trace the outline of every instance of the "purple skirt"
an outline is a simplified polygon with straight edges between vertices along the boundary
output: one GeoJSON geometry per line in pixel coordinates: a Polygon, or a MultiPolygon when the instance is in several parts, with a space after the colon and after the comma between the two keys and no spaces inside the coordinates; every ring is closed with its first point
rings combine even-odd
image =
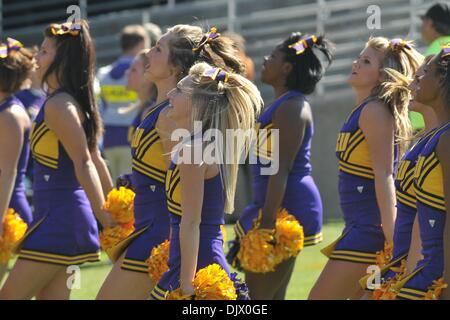
{"type": "MultiPolygon", "coordinates": [[[[304,246],[311,246],[319,243],[323,240],[322,231],[322,225],[323,217],[322,202],[319,191],[312,177],[308,175],[306,176],[291,176],[289,179],[282,205],[289,213],[295,216],[303,228],[304,236],[304,246]]],[[[259,211],[264,204],[265,194],[260,194],[267,191],[265,187],[258,188],[254,184],[253,191],[254,203],[246,207],[235,227],[236,234],[240,237],[244,236],[253,226],[254,220],[258,217],[259,211]]]]}
{"type": "Polygon", "coordinates": [[[34,224],[40,223],[26,238],[22,244],[18,259],[23,259],[41,262],[64,265],[76,265],[88,262],[95,262],[100,260],[100,249],[97,223],[84,190],[80,189],[66,189],[64,190],[45,190],[35,191],[34,196],[35,213],[32,228],[34,224]]]}
{"type": "Polygon", "coordinates": [[[127,249],[121,268],[125,270],[144,273],[148,273],[148,265],[145,261],[150,257],[152,249],[156,247],[169,238],[170,232],[170,225],[166,199],[162,201],[153,201],[149,203],[135,203],[134,211],[135,213],[135,228],[137,233],[141,228],[148,227],[146,231],[141,234],[130,243],[127,249]]]}
{"type": "MultiPolygon", "coordinates": [[[[230,271],[224,254],[222,233],[219,225],[200,225],[200,239],[197,266],[197,271],[214,263],[219,264],[230,276],[230,271]]],[[[179,233],[179,224],[171,224],[172,230],[169,253],[169,259],[168,263],[169,269],[162,277],[152,292],[151,297],[156,300],[165,300],[168,293],[175,290],[180,287],[181,255],[179,233]]]]}
{"type": "Polygon", "coordinates": [[[22,190],[18,191],[15,190],[11,198],[10,202],[9,207],[15,210],[26,224],[29,226],[31,224],[32,220],[32,212],[26,197],[25,191],[22,190]]]}

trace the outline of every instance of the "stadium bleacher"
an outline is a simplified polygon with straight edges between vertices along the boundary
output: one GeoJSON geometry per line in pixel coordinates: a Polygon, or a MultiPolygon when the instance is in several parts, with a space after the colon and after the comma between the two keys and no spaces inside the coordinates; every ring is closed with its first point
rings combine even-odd
{"type": "MultiPolygon", "coordinates": [[[[339,216],[338,202],[336,190],[337,180],[337,169],[332,156],[338,127],[353,106],[352,93],[346,81],[353,59],[357,57],[365,42],[371,36],[400,37],[417,41],[420,48],[424,45],[420,40],[420,15],[434,2],[429,0],[197,0],[193,1],[185,0],[80,0],[79,3],[90,22],[92,33],[96,41],[98,62],[99,66],[112,62],[120,53],[118,35],[123,26],[136,23],[153,22],[164,28],[179,23],[191,23],[207,27],[215,25],[222,31],[228,29],[242,34],[247,40],[247,53],[255,62],[257,80],[264,55],[270,54],[273,47],[293,31],[300,31],[308,33],[324,33],[337,44],[336,58],[311,99],[314,103],[316,124],[315,146],[312,157],[313,165],[321,170],[315,172],[319,187],[324,197],[325,210],[328,216],[339,216]],[[372,30],[366,27],[366,22],[371,13],[366,10],[372,5],[380,6],[381,12],[381,29],[372,30]]],[[[67,0],[0,0],[3,15],[2,24],[4,32],[22,41],[27,45],[40,44],[43,27],[50,22],[61,22],[67,17],[66,7],[75,2],[67,0]]],[[[271,89],[257,81],[257,85],[268,103],[272,97],[271,89]]]]}

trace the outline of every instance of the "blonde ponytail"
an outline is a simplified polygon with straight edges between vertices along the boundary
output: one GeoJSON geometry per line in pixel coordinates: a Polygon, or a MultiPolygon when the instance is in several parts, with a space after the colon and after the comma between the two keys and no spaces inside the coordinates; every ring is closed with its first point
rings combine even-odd
{"type": "Polygon", "coordinates": [[[235,73],[225,73],[223,81],[205,75],[212,67],[206,63],[198,63],[191,68],[189,74],[192,80],[192,89],[193,121],[202,121],[204,133],[207,129],[219,130],[225,139],[223,144],[219,141],[213,141],[220,155],[220,173],[225,192],[225,213],[232,213],[234,209],[234,200],[239,162],[242,154],[248,152],[248,147],[252,138],[251,134],[241,137],[244,143],[238,145],[235,140],[229,141],[226,131],[230,129],[243,130],[248,133],[253,133],[256,118],[264,105],[261,96],[255,85],[244,77],[235,73]]]}
{"type": "Polygon", "coordinates": [[[396,143],[399,145],[400,157],[407,151],[412,134],[412,126],[409,119],[408,109],[410,98],[410,91],[408,87],[418,69],[425,59],[414,47],[412,41],[405,41],[398,39],[392,40],[382,37],[375,37],[369,39],[366,45],[384,54],[384,58],[382,62],[382,71],[384,78],[383,82],[372,90],[371,98],[382,100],[388,106],[395,121],[395,135],[396,143]]]}

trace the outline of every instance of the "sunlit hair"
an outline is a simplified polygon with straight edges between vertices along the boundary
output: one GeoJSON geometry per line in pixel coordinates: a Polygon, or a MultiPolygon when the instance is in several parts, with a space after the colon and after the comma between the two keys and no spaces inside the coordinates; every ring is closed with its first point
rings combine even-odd
{"type": "Polygon", "coordinates": [[[245,74],[245,66],[236,53],[232,40],[226,37],[221,36],[209,42],[198,50],[194,51],[193,49],[197,48],[204,38],[206,34],[200,27],[196,26],[179,24],[167,30],[174,36],[168,43],[170,52],[169,55],[169,63],[180,68],[181,72],[179,78],[180,79],[187,75],[189,70],[194,63],[199,62],[206,62],[212,65],[240,74],[245,74]]]}
{"type": "Polygon", "coordinates": [[[52,25],[48,26],[43,33],[45,37],[53,39],[56,45],[56,53],[53,61],[46,71],[43,77],[43,83],[47,83],[50,75],[54,75],[58,83],[62,89],[73,97],[79,105],[86,118],[84,127],[88,143],[89,149],[92,150],[97,147],[97,143],[103,132],[102,124],[95,99],[94,91],[95,51],[94,44],[90,34],[88,22],[84,19],[77,22],[80,26],[80,32],[76,35],[67,34],[55,35],[52,31],[52,25]]]}
{"type": "Polygon", "coordinates": [[[21,47],[18,51],[8,55],[7,57],[0,59],[0,91],[4,92],[8,94],[13,94],[20,90],[21,87],[25,80],[29,78],[33,69],[35,65],[33,52],[25,47],[21,47]]]}
{"type": "Polygon", "coordinates": [[[189,91],[192,97],[193,121],[201,121],[204,133],[210,129],[222,132],[224,139],[223,144],[216,140],[211,142],[218,151],[220,164],[220,173],[226,196],[225,203],[225,212],[232,213],[234,209],[234,201],[239,161],[243,153],[247,153],[251,135],[245,136],[242,144],[238,144],[234,141],[229,141],[225,132],[229,129],[236,129],[247,130],[252,133],[257,116],[262,108],[263,102],[260,93],[255,85],[244,77],[235,73],[227,73],[226,81],[219,81],[205,76],[205,72],[213,67],[205,63],[197,63],[189,71],[190,80],[184,89],[189,91]]]}
{"type": "Polygon", "coordinates": [[[437,66],[436,70],[440,78],[439,81],[440,88],[443,94],[446,107],[450,110],[450,53],[444,53],[444,51],[441,51],[437,60],[436,59],[437,66]]]}
{"type": "Polygon", "coordinates": [[[394,45],[389,39],[382,37],[375,37],[369,39],[366,46],[383,53],[383,57],[381,64],[382,73],[384,80],[372,90],[371,97],[382,101],[387,104],[395,121],[395,131],[396,141],[399,145],[400,156],[406,152],[412,133],[412,127],[409,118],[409,111],[408,107],[410,99],[410,91],[408,87],[414,76],[417,70],[423,62],[424,58],[414,47],[412,41],[402,41],[402,43],[394,45]],[[398,77],[397,74],[402,74],[405,78],[398,77]]]}

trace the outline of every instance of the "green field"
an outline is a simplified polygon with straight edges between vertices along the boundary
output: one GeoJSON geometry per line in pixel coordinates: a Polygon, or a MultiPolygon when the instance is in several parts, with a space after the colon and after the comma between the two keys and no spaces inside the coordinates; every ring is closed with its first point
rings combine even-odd
{"type": "MultiPolygon", "coordinates": [[[[324,240],[321,244],[311,247],[305,248],[300,254],[297,260],[293,276],[287,292],[287,299],[292,300],[306,299],[310,290],[320,273],[327,260],[320,252],[319,250],[337,238],[342,230],[343,224],[339,222],[325,223],[323,230],[324,236],[324,240]]],[[[111,265],[106,255],[102,253],[102,261],[98,263],[83,265],[81,273],[81,288],[72,290],[71,299],[76,300],[89,300],[94,299],[101,285],[111,268],[111,265]]],[[[227,226],[227,230],[228,240],[234,237],[232,226],[227,226]]]]}

